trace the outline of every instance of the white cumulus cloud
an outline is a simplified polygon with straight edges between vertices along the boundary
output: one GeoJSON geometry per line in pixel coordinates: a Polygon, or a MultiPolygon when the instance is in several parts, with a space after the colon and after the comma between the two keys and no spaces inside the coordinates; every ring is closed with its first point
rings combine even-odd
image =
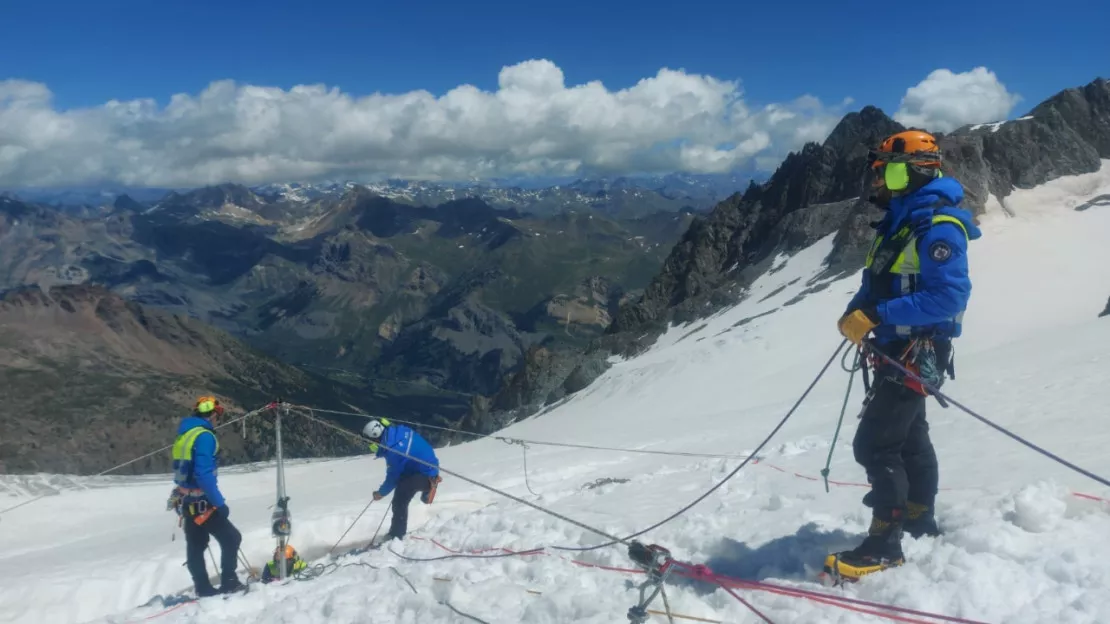
{"type": "Polygon", "coordinates": [[[994,73],[984,67],[978,67],[966,72],[955,73],[947,69],[938,69],[929,74],[923,81],[907,90],[894,117],[900,124],[941,132],[948,132],[967,124],[982,123],[1006,119],[1021,99],[1019,95],[1010,93],[994,73]]]}
{"type": "Polygon", "coordinates": [[[626,89],[612,90],[597,81],[567,86],[562,70],[549,60],[532,60],[502,68],[495,92],[463,84],[438,97],[426,91],[358,96],[321,85],[300,85],[287,90],[219,80],[197,94],[175,94],[164,107],[149,99],[108,102],[98,107],[64,110],[55,109],[48,85],[18,80],[0,81],[0,186],[44,186],[107,182],[140,186],[191,186],[231,181],[249,184],[320,178],[368,179],[382,176],[433,179],[482,178],[511,175],[615,173],[643,171],[724,172],[738,167],[775,162],[807,141],[822,141],[840,117],[842,106],[827,107],[811,96],[760,106],[746,104],[739,83],[666,68],[626,89]]]}

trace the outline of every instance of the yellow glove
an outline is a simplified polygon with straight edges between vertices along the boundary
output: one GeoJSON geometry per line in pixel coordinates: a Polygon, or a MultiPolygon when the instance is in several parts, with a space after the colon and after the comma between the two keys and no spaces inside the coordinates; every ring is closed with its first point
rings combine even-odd
{"type": "Polygon", "coordinates": [[[857,309],[843,316],[838,323],[839,330],[842,335],[856,345],[860,345],[862,341],[872,329],[874,329],[879,323],[874,319],[878,318],[877,312],[868,313],[863,310],[857,309]]]}

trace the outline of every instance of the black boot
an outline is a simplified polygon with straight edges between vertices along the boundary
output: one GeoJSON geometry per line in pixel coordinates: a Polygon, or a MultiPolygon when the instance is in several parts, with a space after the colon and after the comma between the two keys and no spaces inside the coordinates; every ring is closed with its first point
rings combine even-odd
{"type": "Polygon", "coordinates": [[[203,582],[194,583],[196,593],[199,598],[209,597],[218,595],[220,592],[212,586],[210,582],[207,579],[203,582]]]}
{"type": "Polygon", "coordinates": [[[858,547],[852,550],[831,554],[826,558],[825,571],[836,579],[847,581],[854,581],[865,575],[880,571],[904,563],[904,557],[901,546],[903,527],[900,513],[894,513],[889,520],[874,516],[867,536],[858,547]]]}
{"type": "Polygon", "coordinates": [[[912,537],[916,539],[924,536],[935,537],[941,535],[941,533],[935,519],[933,508],[922,504],[911,501],[907,503],[907,509],[906,520],[904,524],[904,531],[912,537]]]}
{"type": "Polygon", "coordinates": [[[223,578],[219,592],[223,594],[228,594],[243,589],[244,585],[237,577],[223,578]]]}

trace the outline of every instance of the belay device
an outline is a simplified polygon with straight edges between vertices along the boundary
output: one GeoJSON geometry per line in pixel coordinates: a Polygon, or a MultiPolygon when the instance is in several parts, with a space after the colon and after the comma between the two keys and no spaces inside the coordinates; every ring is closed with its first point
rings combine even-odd
{"type": "Polygon", "coordinates": [[[661,592],[666,603],[666,597],[663,586],[672,569],[673,561],[669,550],[657,545],[644,545],[637,541],[633,541],[629,547],[628,553],[630,558],[646,572],[647,578],[639,587],[640,595],[639,604],[630,608],[628,612],[628,619],[631,624],[645,624],[648,620],[647,607],[661,592]],[[648,588],[654,588],[650,595],[646,595],[648,588]]]}

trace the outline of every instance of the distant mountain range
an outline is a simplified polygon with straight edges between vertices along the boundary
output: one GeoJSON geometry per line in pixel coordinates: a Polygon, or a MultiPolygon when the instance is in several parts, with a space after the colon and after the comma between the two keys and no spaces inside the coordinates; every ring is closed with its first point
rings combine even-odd
{"type": "MultiPolygon", "coordinates": [[[[744,190],[753,177],[739,174],[715,174],[711,175],[672,174],[663,176],[635,176],[600,178],[542,178],[507,180],[446,182],[426,182],[407,180],[392,180],[373,182],[341,181],[276,183],[250,187],[250,191],[270,202],[308,202],[329,197],[338,197],[358,186],[389,199],[406,204],[434,206],[461,199],[478,198],[495,207],[509,208],[540,215],[550,215],[566,210],[593,210],[618,217],[639,216],[659,211],[698,210],[707,209],[736,192],[744,190]]],[[[113,186],[87,187],[6,189],[8,195],[27,201],[50,206],[87,209],[111,205],[117,197],[125,195],[139,204],[148,206],[163,200],[172,193],[184,194],[196,189],[169,189],[113,186]]]]}
{"type": "MultiPolygon", "coordinates": [[[[343,411],[361,410],[454,426],[471,414],[479,418],[530,349],[539,345],[585,344],[603,333],[622,303],[636,296],[698,213],[675,203],[656,213],[631,203],[621,217],[597,208],[579,206],[548,214],[498,207],[472,196],[430,205],[401,201],[359,184],[312,196],[302,187],[267,191],[228,184],[167,194],[154,202],[141,202],[125,194],[97,205],[53,206],[0,196],[0,373],[11,391],[0,409],[0,438],[18,441],[23,430],[34,434],[35,445],[0,445],[0,470],[87,471],[105,467],[101,438],[80,439],[56,453],[93,401],[97,410],[147,414],[143,419],[98,419],[98,426],[122,448],[137,451],[152,444],[169,419],[187,409],[190,396],[209,388],[238,406],[250,407],[282,393],[343,411]],[[63,380],[69,390],[43,398],[47,385],[63,380]],[[14,396],[23,388],[34,388],[32,395],[14,396]]],[[[290,439],[299,452],[321,454],[348,452],[350,448],[306,430],[307,438],[290,439]]],[[[248,440],[231,458],[256,458],[267,450],[248,440]]]]}

